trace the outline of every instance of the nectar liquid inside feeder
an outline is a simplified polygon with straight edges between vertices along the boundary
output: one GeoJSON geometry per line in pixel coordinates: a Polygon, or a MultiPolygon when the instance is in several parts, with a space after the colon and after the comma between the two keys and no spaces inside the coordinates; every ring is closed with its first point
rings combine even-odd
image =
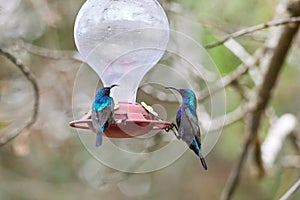
{"type": "MultiPolygon", "coordinates": [[[[89,0],[84,3],[79,12],[76,19],[74,31],[75,42],[79,52],[83,58],[98,75],[105,87],[114,84],[118,84],[119,88],[111,90],[111,94],[117,106],[114,111],[115,119],[118,124],[110,124],[104,133],[107,137],[118,138],[127,138],[139,136],[147,133],[152,130],[166,129],[167,131],[172,125],[172,123],[161,120],[155,113],[152,108],[143,103],[142,105],[136,103],[136,95],[139,84],[144,76],[162,57],[166,49],[169,38],[169,27],[167,18],[162,8],[156,0],[89,0]]],[[[91,115],[91,110],[79,120],[70,122],[70,126],[83,129],[90,129],[95,132],[92,124],[91,115]]]]}

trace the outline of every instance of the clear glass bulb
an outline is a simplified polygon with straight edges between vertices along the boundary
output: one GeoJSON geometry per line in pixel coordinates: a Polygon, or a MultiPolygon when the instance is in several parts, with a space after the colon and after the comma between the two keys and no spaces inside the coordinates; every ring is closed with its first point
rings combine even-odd
{"type": "Polygon", "coordinates": [[[104,86],[108,86],[116,83],[120,86],[117,90],[113,90],[112,95],[116,101],[135,103],[137,89],[142,78],[160,59],[166,49],[169,38],[169,27],[167,18],[163,9],[156,0],[89,0],[84,3],[77,16],[74,29],[75,43],[81,55],[97,74],[102,81],[104,86]]]}

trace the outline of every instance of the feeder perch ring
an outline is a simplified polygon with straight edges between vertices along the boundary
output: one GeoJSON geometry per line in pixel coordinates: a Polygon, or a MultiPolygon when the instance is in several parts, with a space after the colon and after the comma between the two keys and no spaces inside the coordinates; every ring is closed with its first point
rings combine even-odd
{"type": "MultiPolygon", "coordinates": [[[[104,133],[105,136],[111,138],[130,138],[140,136],[145,134],[152,130],[170,130],[173,126],[172,122],[167,122],[160,119],[155,115],[151,113],[155,113],[152,108],[144,103],[144,105],[120,102],[114,112],[116,124],[112,123],[108,126],[104,133]],[[148,110],[149,109],[153,112],[149,112],[148,110]],[[146,105],[148,109],[145,108],[145,104],[146,105]]],[[[91,111],[87,112],[81,119],[70,122],[69,125],[72,127],[82,129],[89,129],[96,132],[92,124],[91,111]]]]}

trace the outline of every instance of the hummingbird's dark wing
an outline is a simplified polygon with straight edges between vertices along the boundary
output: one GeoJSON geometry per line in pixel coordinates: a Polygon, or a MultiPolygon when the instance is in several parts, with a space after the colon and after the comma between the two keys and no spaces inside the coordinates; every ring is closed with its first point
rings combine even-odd
{"type": "Polygon", "coordinates": [[[200,128],[198,123],[198,119],[196,115],[193,115],[189,108],[187,108],[182,110],[183,112],[182,111],[181,121],[188,123],[188,125],[186,124],[184,128],[185,134],[190,134],[189,137],[185,136],[183,137],[188,138],[186,141],[189,145],[190,149],[192,149],[199,157],[202,165],[205,170],[207,170],[207,165],[201,152],[201,137],[200,128]]]}
{"type": "Polygon", "coordinates": [[[95,101],[93,105],[93,108],[91,116],[93,125],[97,133],[96,144],[96,146],[100,146],[102,143],[102,136],[105,129],[108,124],[113,118],[113,114],[114,104],[112,100],[110,99],[100,99],[96,101],[95,101]]]}
{"type": "Polygon", "coordinates": [[[94,111],[93,109],[92,113],[92,117],[91,115],[92,119],[93,125],[96,130],[97,131],[104,126],[106,122],[110,119],[112,112],[110,106],[108,106],[98,111],[94,111]]]}
{"type": "Polygon", "coordinates": [[[98,146],[102,145],[102,136],[109,120],[111,118],[112,112],[110,107],[108,106],[109,107],[104,107],[102,110],[98,111],[92,111],[92,119],[93,125],[95,129],[97,134],[96,139],[96,146],[98,146]]]}
{"type": "Polygon", "coordinates": [[[201,136],[200,132],[200,128],[198,123],[198,119],[196,115],[195,117],[190,110],[189,108],[185,108],[187,109],[182,109],[182,120],[187,121],[188,121],[190,126],[192,130],[192,134],[197,137],[200,137],[201,136]]]}
{"type": "Polygon", "coordinates": [[[182,107],[184,106],[180,107],[180,117],[178,121],[177,119],[177,125],[180,120],[180,124],[178,126],[178,132],[181,138],[189,145],[192,143],[195,136],[199,138],[199,142],[200,140],[200,129],[197,122],[197,115],[195,118],[192,114],[188,107],[182,107]]]}

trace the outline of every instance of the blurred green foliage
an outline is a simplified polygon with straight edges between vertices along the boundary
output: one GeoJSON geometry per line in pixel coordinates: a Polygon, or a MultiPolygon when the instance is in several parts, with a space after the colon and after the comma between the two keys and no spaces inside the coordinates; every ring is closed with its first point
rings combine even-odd
{"type": "Polygon", "coordinates": [[[0,129],[3,129],[9,125],[9,123],[8,122],[4,122],[0,121],[0,129]]]}

